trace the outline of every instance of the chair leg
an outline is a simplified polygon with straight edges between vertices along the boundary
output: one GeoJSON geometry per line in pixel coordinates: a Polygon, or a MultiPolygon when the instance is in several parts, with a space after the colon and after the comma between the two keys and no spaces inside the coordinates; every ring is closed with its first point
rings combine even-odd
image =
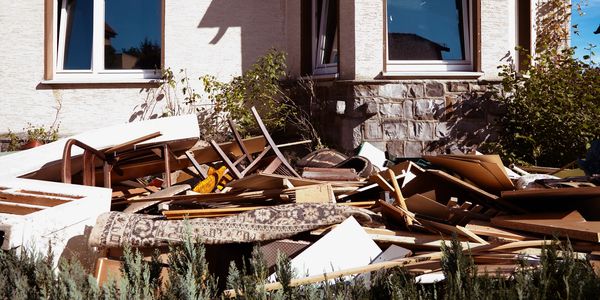
{"type": "Polygon", "coordinates": [[[221,158],[224,163],[225,163],[232,174],[236,179],[240,179],[244,176],[237,168],[229,158],[226,153],[222,150],[214,140],[211,140],[210,143],[212,147],[217,153],[221,158]]]}
{"type": "Polygon", "coordinates": [[[231,130],[234,136],[234,138],[239,147],[242,152],[244,157],[248,158],[248,163],[252,163],[253,161],[252,156],[247,149],[239,133],[236,128],[235,124],[233,120],[228,118],[228,122],[231,130]]]}
{"type": "Polygon", "coordinates": [[[256,107],[252,107],[251,110],[267,142],[271,147],[275,154],[281,161],[284,166],[296,177],[301,178],[301,177],[294,169],[285,158],[271,137],[264,124],[261,118],[255,108],[256,107]]]}

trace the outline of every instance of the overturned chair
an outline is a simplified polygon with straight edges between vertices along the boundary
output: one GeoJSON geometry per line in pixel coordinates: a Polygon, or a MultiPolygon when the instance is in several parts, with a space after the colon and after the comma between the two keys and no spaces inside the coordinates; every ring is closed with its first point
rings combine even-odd
{"type": "Polygon", "coordinates": [[[289,163],[280,150],[282,147],[295,145],[311,141],[304,141],[293,143],[278,145],[274,142],[256,109],[252,106],[251,111],[267,143],[264,149],[254,158],[245,146],[239,133],[236,128],[235,124],[230,118],[228,121],[235,140],[243,154],[238,157],[231,157],[213,140],[209,141],[211,145],[221,158],[223,162],[230,171],[231,175],[237,179],[243,178],[248,174],[254,171],[260,166],[265,166],[261,173],[271,174],[274,173],[290,176],[301,177],[289,163]],[[265,162],[267,155],[272,151],[275,157],[269,162],[265,162]]]}

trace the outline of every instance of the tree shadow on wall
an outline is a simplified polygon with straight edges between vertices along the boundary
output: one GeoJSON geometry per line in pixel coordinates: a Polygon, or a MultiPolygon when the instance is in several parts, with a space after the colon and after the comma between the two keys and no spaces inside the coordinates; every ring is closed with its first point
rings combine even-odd
{"type": "Polygon", "coordinates": [[[284,31],[285,8],[280,0],[213,0],[198,24],[196,28],[218,28],[218,31],[209,43],[212,45],[216,45],[220,44],[230,28],[239,28],[240,32],[241,45],[239,45],[242,59],[241,63],[242,71],[244,71],[251,67],[258,57],[262,55],[272,48],[280,48],[285,46],[284,31]]]}
{"type": "Polygon", "coordinates": [[[462,94],[456,96],[446,103],[446,107],[440,109],[435,115],[443,115],[438,131],[439,139],[426,145],[426,151],[442,154],[457,153],[463,153],[470,150],[474,150],[484,143],[492,142],[497,140],[500,130],[499,121],[505,110],[500,102],[495,100],[493,87],[488,87],[486,92],[470,92],[462,94]]]}

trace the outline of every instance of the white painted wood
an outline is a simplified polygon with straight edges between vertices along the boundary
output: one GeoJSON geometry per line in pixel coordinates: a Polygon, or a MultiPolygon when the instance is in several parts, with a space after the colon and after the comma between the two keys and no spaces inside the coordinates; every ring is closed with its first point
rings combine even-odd
{"type": "Polygon", "coordinates": [[[72,252],[67,246],[79,249],[87,245],[86,229],[91,230],[99,214],[110,211],[111,189],[33,180],[16,178],[10,179],[0,179],[1,193],[25,195],[29,194],[38,197],[44,197],[50,199],[71,199],[71,201],[24,215],[19,215],[4,213],[0,213],[0,232],[3,236],[0,249],[7,250],[23,246],[25,250],[46,254],[50,245],[54,255],[55,263],[67,252],[72,252]],[[61,196],[47,194],[57,194],[61,196]]]}
{"type": "MultiPolygon", "coordinates": [[[[293,259],[292,258],[291,264],[296,276],[301,277],[319,275],[330,272],[368,265],[371,261],[381,253],[381,250],[352,216],[335,228],[293,259]]],[[[271,275],[270,279],[274,280],[275,276],[271,275]]]]}
{"type": "MultiPolygon", "coordinates": [[[[152,120],[122,124],[112,126],[89,131],[51,143],[27,150],[0,157],[0,166],[2,166],[0,173],[0,178],[11,178],[21,176],[37,170],[47,164],[61,159],[66,141],[70,138],[76,139],[88,145],[97,149],[103,149],[126,142],[159,131],[163,135],[139,144],[141,145],[172,140],[195,138],[199,137],[199,129],[196,115],[188,115],[173,117],[156,119],[152,120]]],[[[72,155],[77,155],[82,153],[81,149],[73,146],[72,155]]]]}

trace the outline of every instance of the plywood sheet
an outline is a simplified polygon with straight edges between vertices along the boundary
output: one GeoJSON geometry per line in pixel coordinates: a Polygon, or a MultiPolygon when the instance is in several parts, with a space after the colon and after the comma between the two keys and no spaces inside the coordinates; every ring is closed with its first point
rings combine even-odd
{"type": "Polygon", "coordinates": [[[584,217],[577,211],[573,211],[569,213],[555,214],[536,214],[509,216],[500,216],[491,219],[492,224],[510,229],[549,235],[556,235],[567,238],[595,242],[600,242],[600,221],[586,221],[584,217]]]}

